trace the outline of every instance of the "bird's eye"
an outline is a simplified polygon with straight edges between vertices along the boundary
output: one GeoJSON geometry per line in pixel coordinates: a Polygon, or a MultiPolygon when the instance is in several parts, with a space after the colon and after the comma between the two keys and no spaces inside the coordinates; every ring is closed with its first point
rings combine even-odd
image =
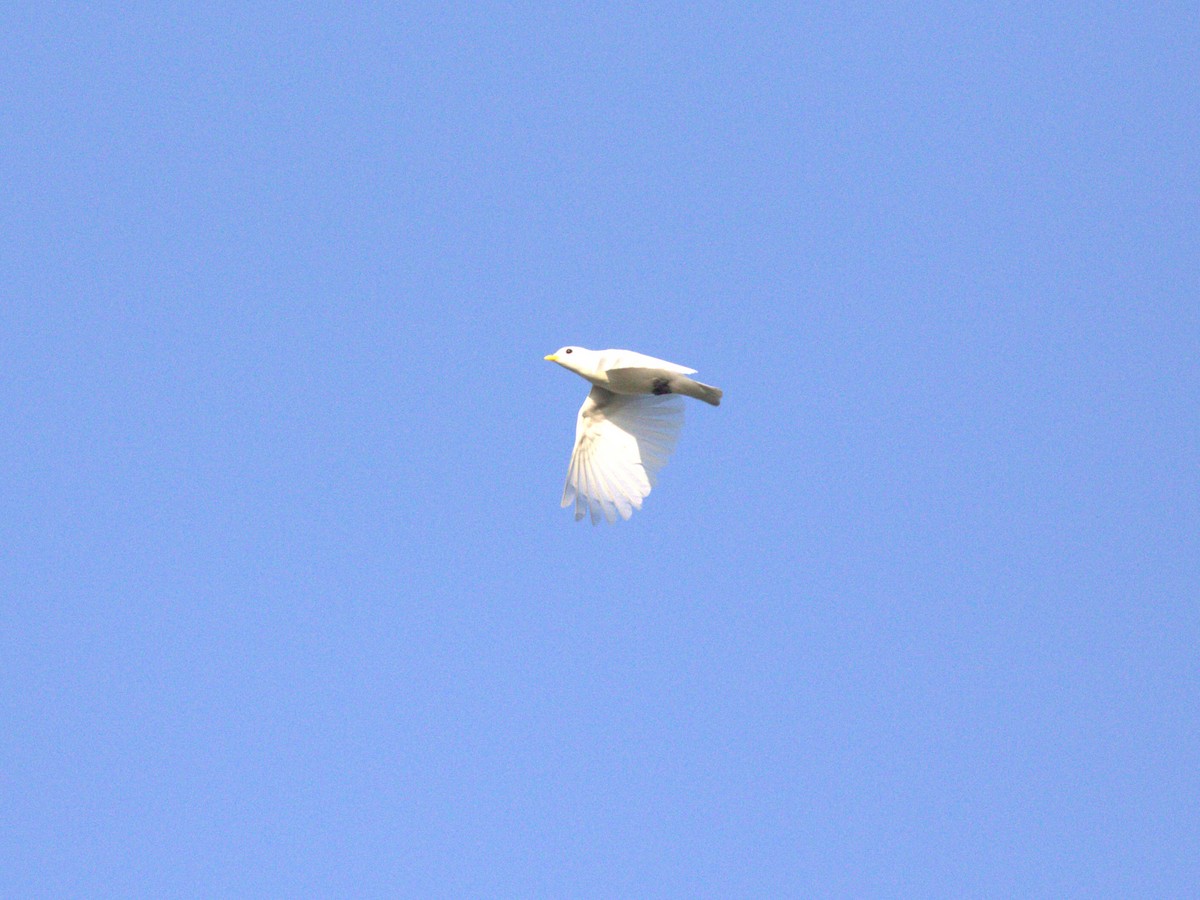
{"type": "Polygon", "coordinates": [[[572,349],[568,349],[564,352],[568,354],[569,354],[573,352],[572,349]]]}

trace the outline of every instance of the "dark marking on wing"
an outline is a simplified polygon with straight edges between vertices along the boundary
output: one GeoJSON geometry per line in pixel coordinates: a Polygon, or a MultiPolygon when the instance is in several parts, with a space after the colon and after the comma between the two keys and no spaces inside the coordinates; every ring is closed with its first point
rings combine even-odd
{"type": "Polygon", "coordinates": [[[652,393],[655,395],[663,395],[672,393],[670,388],[668,379],[659,377],[653,381],[652,393]]]}

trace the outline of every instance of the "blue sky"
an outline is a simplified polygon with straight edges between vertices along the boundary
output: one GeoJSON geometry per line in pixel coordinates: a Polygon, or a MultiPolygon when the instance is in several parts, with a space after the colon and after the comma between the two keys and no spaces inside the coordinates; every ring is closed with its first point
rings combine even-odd
{"type": "Polygon", "coordinates": [[[694,4],[184,5],[11,4],[2,15],[0,401],[0,703],[0,893],[13,896],[1165,896],[1195,889],[1200,838],[1200,499],[1200,98],[1195,4],[694,4]],[[726,392],[720,409],[692,403],[678,449],[640,514],[614,527],[576,523],[558,505],[584,382],[541,358],[564,344],[633,349],[689,365],[726,392]]]}

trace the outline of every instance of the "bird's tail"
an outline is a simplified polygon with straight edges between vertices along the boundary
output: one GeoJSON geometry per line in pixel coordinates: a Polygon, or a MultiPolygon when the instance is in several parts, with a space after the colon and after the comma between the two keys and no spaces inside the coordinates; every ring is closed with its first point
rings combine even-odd
{"type": "Polygon", "coordinates": [[[719,406],[724,392],[718,388],[702,383],[686,377],[679,377],[672,385],[672,389],[677,393],[684,394],[715,406],[719,406]]]}

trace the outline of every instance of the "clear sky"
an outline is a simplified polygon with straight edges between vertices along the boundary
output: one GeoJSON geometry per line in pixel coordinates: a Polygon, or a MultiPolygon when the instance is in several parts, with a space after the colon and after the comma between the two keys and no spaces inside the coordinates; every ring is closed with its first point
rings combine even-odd
{"type": "Polygon", "coordinates": [[[1195,3],[868,3],[821,4],[7,4],[0,18],[0,894],[7,896],[444,896],[449,897],[1182,896],[1200,880],[1200,20],[1195,3]],[[690,401],[679,447],[642,511],[618,526],[580,524],[558,506],[585,382],[541,358],[564,344],[628,348],[689,365],[726,393],[719,409],[690,401]]]}

